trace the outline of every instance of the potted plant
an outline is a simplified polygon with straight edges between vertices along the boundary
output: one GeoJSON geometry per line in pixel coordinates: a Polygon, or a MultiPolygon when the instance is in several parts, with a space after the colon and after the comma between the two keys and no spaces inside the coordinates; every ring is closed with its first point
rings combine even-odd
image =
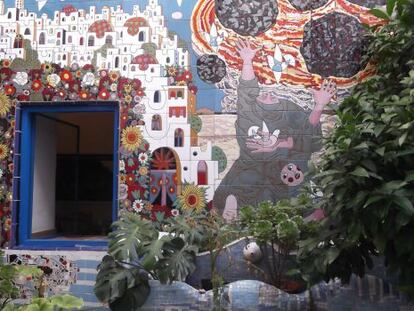
{"type": "Polygon", "coordinates": [[[310,203],[311,199],[307,196],[303,195],[294,200],[282,200],[275,203],[268,201],[261,202],[256,206],[246,206],[241,208],[240,215],[241,226],[245,229],[248,236],[253,237],[262,252],[265,269],[260,269],[267,278],[269,283],[285,291],[294,293],[305,289],[305,284],[298,274],[295,253],[298,249],[299,240],[302,239],[316,230],[317,224],[311,221],[307,223],[302,215],[306,206],[310,203]]]}

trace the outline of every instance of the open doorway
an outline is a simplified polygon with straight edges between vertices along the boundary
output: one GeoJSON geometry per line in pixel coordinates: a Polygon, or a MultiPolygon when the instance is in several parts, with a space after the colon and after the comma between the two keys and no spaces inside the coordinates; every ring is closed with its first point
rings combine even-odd
{"type": "MultiPolygon", "coordinates": [[[[26,126],[30,131],[29,146],[22,146],[22,157],[24,152],[31,154],[30,165],[22,158],[22,168],[30,171],[28,180],[32,180],[25,195],[22,190],[22,211],[28,209],[27,218],[27,232],[22,231],[28,241],[89,241],[104,240],[114,219],[114,213],[116,197],[116,182],[117,158],[116,153],[117,145],[115,141],[117,128],[115,111],[48,111],[44,109],[26,114],[30,122],[26,122],[26,126]]],[[[23,185],[26,180],[21,180],[23,185]]],[[[22,179],[25,175],[22,171],[22,179]]]]}

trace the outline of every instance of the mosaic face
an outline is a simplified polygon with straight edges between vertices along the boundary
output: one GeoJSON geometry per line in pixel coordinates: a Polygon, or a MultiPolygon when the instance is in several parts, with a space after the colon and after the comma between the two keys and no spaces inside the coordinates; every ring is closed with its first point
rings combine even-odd
{"type": "Polygon", "coordinates": [[[289,186],[297,186],[301,184],[303,182],[304,178],[304,174],[300,168],[296,165],[292,163],[288,164],[289,165],[284,166],[281,172],[281,179],[283,183],[289,186]]]}
{"type": "Polygon", "coordinates": [[[259,0],[215,0],[216,14],[223,26],[230,29],[243,36],[256,36],[265,32],[271,28],[276,21],[278,13],[277,1],[259,0]]]}

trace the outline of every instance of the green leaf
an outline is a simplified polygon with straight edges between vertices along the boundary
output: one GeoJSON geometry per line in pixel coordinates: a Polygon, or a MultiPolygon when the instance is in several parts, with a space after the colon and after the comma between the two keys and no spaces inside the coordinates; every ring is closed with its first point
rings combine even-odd
{"type": "Polygon", "coordinates": [[[82,299],[67,294],[63,295],[51,296],[50,301],[52,304],[60,309],[64,309],[64,310],[68,309],[72,310],[73,308],[78,309],[82,309],[82,308],[84,304],[82,299]]]}
{"type": "Polygon", "coordinates": [[[109,253],[116,259],[123,261],[138,261],[142,255],[145,244],[155,240],[158,238],[158,232],[151,221],[143,219],[138,215],[130,213],[113,224],[113,231],[109,235],[109,253]]]}
{"type": "MultiPolygon", "coordinates": [[[[103,259],[98,268],[98,272],[94,289],[94,293],[99,300],[104,303],[113,303],[119,300],[122,302],[128,301],[133,307],[143,305],[149,293],[149,287],[147,273],[141,273],[142,271],[133,267],[127,268],[114,260],[111,256],[107,255],[103,259]],[[136,296],[129,293],[133,289],[141,291],[140,295],[136,296]],[[139,300],[134,299],[139,297],[139,300]],[[123,297],[128,296],[127,299],[123,297]]],[[[127,308],[123,310],[134,310],[136,309],[127,308]]]]}
{"type": "Polygon", "coordinates": [[[395,5],[397,0],[387,0],[386,7],[387,13],[390,17],[391,16],[394,10],[395,5]]]}
{"type": "Polygon", "coordinates": [[[387,13],[379,9],[374,8],[369,11],[370,13],[371,14],[378,18],[389,20],[389,17],[387,13]]]}
{"type": "Polygon", "coordinates": [[[383,199],[384,199],[384,196],[379,195],[376,195],[372,196],[368,199],[364,205],[364,208],[370,205],[383,199]]]}
{"type": "Polygon", "coordinates": [[[159,278],[162,283],[171,282],[175,280],[180,281],[184,281],[188,275],[192,273],[196,269],[195,263],[197,247],[190,245],[186,245],[184,241],[180,238],[177,237],[164,244],[164,253],[163,258],[160,259],[157,265],[156,272],[159,278]]]}
{"type": "Polygon", "coordinates": [[[349,174],[360,177],[367,177],[368,179],[369,175],[369,174],[367,170],[362,167],[358,166],[360,167],[358,167],[353,171],[349,174]]]}
{"type": "Polygon", "coordinates": [[[413,216],[414,214],[414,208],[412,202],[406,197],[395,197],[393,200],[395,203],[401,207],[403,212],[407,215],[409,216],[413,216]]]}
{"type": "Polygon", "coordinates": [[[408,133],[409,132],[405,132],[405,134],[404,132],[398,140],[398,143],[400,147],[405,141],[407,137],[408,133]]]}

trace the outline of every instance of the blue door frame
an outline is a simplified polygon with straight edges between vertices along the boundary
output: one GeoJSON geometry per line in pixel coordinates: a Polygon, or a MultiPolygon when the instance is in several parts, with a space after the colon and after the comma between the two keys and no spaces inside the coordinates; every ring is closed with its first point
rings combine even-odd
{"type": "Polygon", "coordinates": [[[118,156],[119,136],[119,103],[95,102],[95,103],[57,104],[52,106],[48,103],[44,105],[30,104],[21,106],[21,149],[20,190],[19,194],[20,198],[19,216],[17,248],[28,249],[57,249],[61,248],[80,249],[105,249],[107,246],[107,239],[97,240],[83,240],[31,239],[32,215],[33,181],[34,157],[34,147],[35,131],[33,130],[35,125],[34,114],[39,113],[85,112],[114,112],[114,142],[113,165],[113,187],[112,210],[112,218],[114,222],[117,218],[117,214],[118,206],[117,202],[118,190],[118,170],[119,160],[118,156]]]}

